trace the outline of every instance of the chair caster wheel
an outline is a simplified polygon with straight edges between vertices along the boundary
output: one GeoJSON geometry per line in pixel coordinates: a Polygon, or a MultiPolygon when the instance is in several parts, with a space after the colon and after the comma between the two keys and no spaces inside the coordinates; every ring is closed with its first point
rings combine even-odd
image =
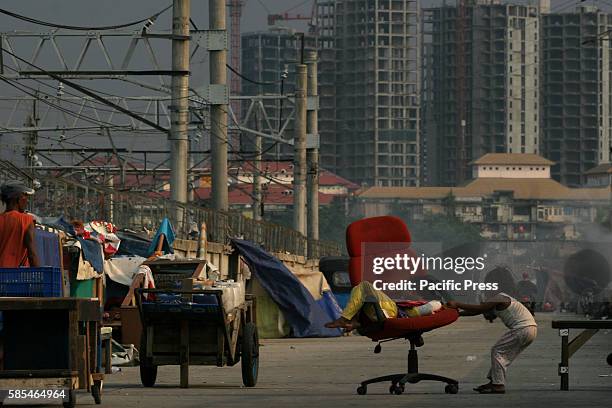
{"type": "Polygon", "coordinates": [[[362,395],[366,395],[367,393],[367,387],[362,385],[358,387],[356,391],[357,391],[357,394],[362,395]]]}
{"type": "Polygon", "coordinates": [[[454,384],[447,384],[445,387],[445,393],[450,394],[457,394],[458,392],[458,385],[454,384]]]}
{"type": "Polygon", "coordinates": [[[392,384],[389,389],[389,393],[391,394],[400,395],[404,392],[405,388],[403,385],[397,384],[392,384]]]}

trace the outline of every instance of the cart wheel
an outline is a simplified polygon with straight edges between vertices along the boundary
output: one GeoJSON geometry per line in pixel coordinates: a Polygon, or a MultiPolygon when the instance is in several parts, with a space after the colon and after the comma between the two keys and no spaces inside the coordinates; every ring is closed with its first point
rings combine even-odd
{"type": "Polygon", "coordinates": [[[146,354],[146,339],[143,335],[142,337],[140,353],[140,374],[141,382],[144,387],[152,387],[155,385],[157,374],[157,366],[153,365],[147,361],[146,354]]]}
{"type": "Polygon", "coordinates": [[[259,356],[259,346],[257,328],[255,324],[249,321],[244,327],[241,342],[241,363],[243,384],[247,387],[253,387],[256,385],[258,376],[259,356]]]}
{"type": "Polygon", "coordinates": [[[74,408],[76,405],[76,391],[74,390],[69,390],[68,393],[68,400],[63,402],[63,407],[66,408],[74,408]]]}
{"type": "Polygon", "coordinates": [[[95,402],[95,404],[101,404],[102,383],[102,382],[98,380],[93,382],[95,383],[92,385],[91,392],[95,402]]]}

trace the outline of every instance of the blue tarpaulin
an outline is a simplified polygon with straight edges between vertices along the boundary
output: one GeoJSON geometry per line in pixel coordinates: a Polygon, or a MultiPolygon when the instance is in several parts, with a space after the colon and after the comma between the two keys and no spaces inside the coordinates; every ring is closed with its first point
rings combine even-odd
{"type": "Polygon", "coordinates": [[[147,252],[147,257],[153,255],[156,249],[160,236],[163,234],[165,237],[162,248],[164,254],[174,253],[172,246],[174,242],[175,238],[175,234],[172,226],[170,222],[167,218],[164,218],[153,239],[151,243],[147,252]]]}
{"type": "Polygon", "coordinates": [[[317,302],[310,293],[282,262],[252,242],[233,238],[232,244],[248,265],[253,275],[274,301],[282,312],[291,329],[291,335],[295,337],[335,337],[341,335],[341,331],[337,329],[328,329],[324,327],[324,323],[339,317],[340,310],[331,292],[325,292],[323,297],[317,302]]]}

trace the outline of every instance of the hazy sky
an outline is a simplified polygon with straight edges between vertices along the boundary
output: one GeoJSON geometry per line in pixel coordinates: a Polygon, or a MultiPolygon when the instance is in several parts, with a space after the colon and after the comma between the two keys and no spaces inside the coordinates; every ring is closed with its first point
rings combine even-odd
{"type": "MultiPolygon", "coordinates": [[[[65,25],[96,26],[119,24],[136,20],[152,15],[173,2],[169,0],[1,0],[0,5],[2,9],[37,19],[65,25]]],[[[309,14],[312,6],[312,1],[294,0],[248,0],[245,5],[242,21],[242,32],[266,29],[268,11],[276,14],[297,6],[291,13],[309,14]]],[[[123,82],[116,81],[85,81],[85,84],[98,90],[125,95],[151,95],[155,93],[145,89],[130,87],[123,82]]],[[[129,148],[166,149],[165,135],[153,136],[140,135],[136,137],[119,137],[116,143],[121,146],[129,148]]],[[[32,24],[0,14],[0,32],[22,31],[49,32],[51,28],[32,24]]],[[[19,156],[22,135],[2,135],[0,129],[0,157],[13,159],[19,156]]],[[[207,54],[200,51],[192,60],[192,72],[191,85],[196,88],[206,82],[207,54]]],[[[191,0],[192,18],[201,30],[207,28],[209,2],[205,0],[191,0]]],[[[170,41],[158,40],[153,42],[162,69],[170,69],[170,41]]],[[[108,142],[107,138],[88,134],[84,134],[75,139],[68,138],[69,142],[90,146],[106,146],[108,142]]],[[[59,45],[65,53],[69,66],[74,64],[82,43],[70,43],[66,41],[59,45]]],[[[35,40],[15,40],[13,44],[16,53],[25,57],[31,55],[36,44],[35,40]]],[[[48,47],[46,53],[41,54],[38,64],[47,69],[60,69],[57,58],[52,54],[52,49],[48,47]]],[[[127,40],[118,46],[110,41],[107,45],[113,59],[120,61],[127,48],[127,40]]],[[[171,10],[167,10],[155,23],[154,30],[170,30],[171,10]]],[[[136,53],[131,69],[151,69],[147,55],[136,53]]],[[[0,101],[0,118],[5,119],[11,114],[13,105],[12,101],[0,101]]],[[[39,146],[57,145],[55,141],[56,136],[53,132],[40,135],[39,146]]],[[[2,83],[0,87],[0,95],[24,95],[19,91],[2,83]]],[[[30,111],[30,106],[20,106],[17,113],[22,115],[13,122],[21,122],[30,111]]],[[[93,45],[90,62],[103,61],[101,55],[93,45]]],[[[63,119],[60,113],[53,111],[50,118],[59,122],[63,119]]],[[[26,80],[25,84],[39,88],[39,84],[26,80]]],[[[104,67],[94,63],[90,68],[100,69],[104,67]]],[[[41,87],[49,93],[54,93],[54,89],[41,87]]],[[[41,111],[46,108],[45,104],[40,104],[41,111]]],[[[149,83],[156,78],[146,78],[149,83]]],[[[73,110],[79,110],[74,106],[68,106],[73,110]]],[[[77,144],[66,144],[68,148],[77,144]]],[[[54,81],[47,81],[55,86],[54,81]]]]}
{"type": "MultiPolygon", "coordinates": [[[[37,19],[67,25],[95,26],[119,24],[136,20],[149,16],[171,4],[171,0],[1,0],[0,8],[37,19]]],[[[295,0],[246,0],[242,21],[242,32],[267,29],[267,13],[280,13],[288,11],[307,15],[311,12],[313,1],[295,0]]],[[[94,81],[86,83],[93,88],[123,95],[152,95],[148,90],[130,88],[120,81],[114,80],[102,83],[94,81]]],[[[22,31],[49,32],[51,28],[31,24],[0,14],[0,32],[22,31]]],[[[192,73],[191,84],[196,89],[206,83],[207,61],[206,53],[201,52],[192,59],[191,69],[192,73]]],[[[130,148],[166,148],[165,136],[149,138],[144,143],[140,137],[121,138],[117,144],[130,148]]],[[[208,28],[208,0],[191,0],[191,11],[193,19],[200,29],[208,28]]],[[[23,135],[3,136],[0,129],[0,158],[15,157],[15,143],[20,143],[23,135]],[[8,150],[12,146],[13,151],[8,150]]],[[[170,41],[158,40],[159,48],[156,52],[163,69],[170,69],[170,41]]],[[[21,42],[15,41],[14,45],[16,53],[25,57],[32,54],[36,43],[32,40],[25,40],[21,42]]],[[[57,60],[49,46],[46,54],[41,54],[40,65],[47,69],[59,69],[57,60]]],[[[137,53],[131,69],[152,69],[146,55],[137,53]]],[[[155,30],[170,30],[171,9],[159,18],[154,27],[155,30]]],[[[98,142],[100,137],[84,135],[76,139],[86,146],[108,144],[106,140],[98,142]]],[[[79,50],[78,45],[62,45],[68,52],[69,65],[73,65],[79,50]]],[[[11,113],[11,102],[0,100],[0,118],[5,118],[11,113]]],[[[124,42],[119,48],[111,47],[116,53],[112,58],[120,61],[127,47],[127,40],[120,40],[124,42]]],[[[15,95],[21,92],[3,84],[0,88],[0,95],[15,95]]],[[[558,6],[571,6],[572,0],[552,0],[553,10],[558,6]]],[[[421,5],[431,5],[444,0],[422,0],[421,5]]],[[[94,64],[98,61],[103,61],[101,54],[92,56],[94,64]]],[[[29,114],[29,108],[20,108],[24,116],[29,114]]],[[[49,139],[41,139],[40,144],[51,143],[49,139]]],[[[533,2],[538,0],[519,0],[518,3],[533,2]]],[[[30,86],[40,86],[29,81],[30,86]]],[[[99,65],[92,69],[102,69],[99,65]]]]}
{"type": "MultiPolygon", "coordinates": [[[[152,14],[170,4],[170,0],[26,0],[1,0],[0,7],[21,14],[44,20],[67,24],[90,25],[98,25],[111,24],[133,20],[152,14]]],[[[274,13],[282,12],[302,3],[305,3],[291,12],[310,13],[313,1],[295,0],[246,0],[242,24],[246,31],[261,29],[266,27],[267,9],[274,13]]],[[[196,23],[200,21],[202,26],[206,25],[208,5],[208,0],[191,0],[192,14],[196,23]]],[[[27,27],[27,24],[22,24],[12,19],[2,16],[0,22],[3,31],[27,27]]]]}

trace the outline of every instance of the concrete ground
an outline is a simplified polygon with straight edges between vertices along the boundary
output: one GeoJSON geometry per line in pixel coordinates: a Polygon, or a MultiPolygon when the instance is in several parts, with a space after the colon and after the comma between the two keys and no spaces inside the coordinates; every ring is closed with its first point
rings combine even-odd
{"type": "MultiPolygon", "coordinates": [[[[178,389],[179,367],[161,367],[156,387],[146,389],[141,386],[137,367],[123,368],[122,372],[106,377],[102,407],[139,407],[154,408],[219,406],[228,407],[369,407],[377,405],[386,407],[489,407],[496,406],[529,407],[546,405],[550,407],[594,407],[609,406],[612,399],[612,367],[606,364],[606,356],[612,352],[612,331],[599,331],[570,361],[570,392],[560,392],[557,371],[560,355],[560,339],[556,330],[551,329],[551,319],[574,317],[538,314],[539,332],[537,340],[524,352],[510,369],[506,395],[479,395],[472,391],[473,387],[484,382],[489,363],[489,348],[505,330],[500,322],[490,324],[480,317],[464,318],[454,324],[425,335],[425,346],[419,349],[420,371],[440,374],[460,380],[460,390],[458,395],[446,395],[442,383],[428,382],[406,386],[406,392],[400,396],[388,394],[389,383],[370,385],[366,396],[355,395],[356,384],[374,376],[405,371],[407,344],[403,341],[384,343],[382,354],[372,354],[375,344],[366,338],[357,336],[329,339],[286,339],[262,340],[259,383],[256,388],[242,388],[240,368],[191,367],[190,389],[178,389]]],[[[90,395],[79,393],[79,406],[94,405],[90,395]]]]}

